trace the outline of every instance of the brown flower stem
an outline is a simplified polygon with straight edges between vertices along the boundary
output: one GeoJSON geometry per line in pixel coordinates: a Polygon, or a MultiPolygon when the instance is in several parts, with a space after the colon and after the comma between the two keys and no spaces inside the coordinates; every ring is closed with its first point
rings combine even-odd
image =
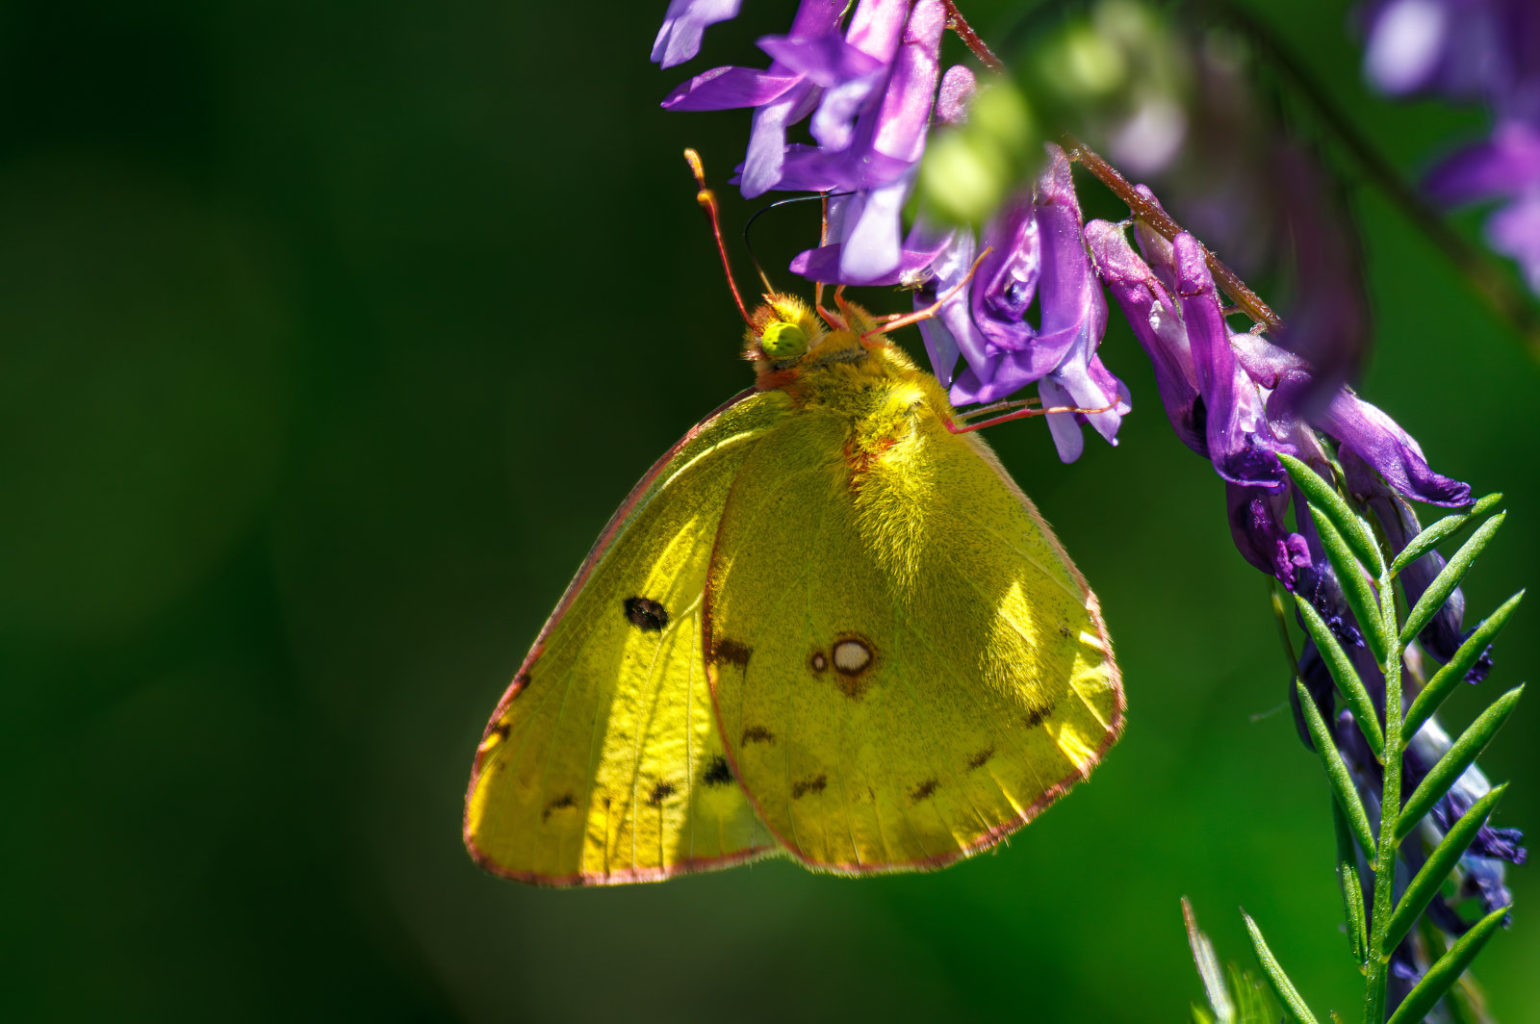
{"type": "MultiPolygon", "coordinates": [[[[1069,157],[1085,168],[1129,207],[1136,218],[1145,223],[1169,240],[1186,231],[1156,203],[1142,195],[1116,168],[1074,136],[1065,133],[1060,138],[1069,157]]],[[[1241,278],[1205,246],[1203,250],[1206,262],[1219,288],[1250,318],[1270,331],[1278,331],[1283,325],[1281,319],[1259,295],[1247,286],[1241,278]]]]}
{"type": "Polygon", "coordinates": [[[947,16],[946,27],[955,33],[990,72],[1003,73],[1006,67],[964,18],[953,0],[943,0],[947,16]]]}
{"type": "MultiPolygon", "coordinates": [[[[1183,228],[1157,204],[1139,194],[1134,187],[1117,169],[1075,137],[1065,134],[1061,141],[1070,158],[1079,163],[1128,206],[1133,214],[1169,240],[1184,232],[1183,228]]],[[[1255,322],[1273,332],[1283,327],[1281,319],[1237,274],[1221,261],[1205,246],[1204,251],[1206,262],[1219,288],[1255,322]]],[[[947,18],[947,28],[954,32],[985,67],[994,73],[1004,73],[1006,67],[965,19],[953,0],[943,0],[947,18]]]]}

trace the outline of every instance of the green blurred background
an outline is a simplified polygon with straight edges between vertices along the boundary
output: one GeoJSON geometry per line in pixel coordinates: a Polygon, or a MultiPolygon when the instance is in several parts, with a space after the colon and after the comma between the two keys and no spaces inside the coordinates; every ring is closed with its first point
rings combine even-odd
{"type": "MultiPolygon", "coordinates": [[[[1136,395],[1116,450],[1092,439],[1078,464],[1062,466],[1040,421],[993,430],[993,442],[1100,593],[1126,675],[1130,726],[1095,779],[1002,849],[935,875],[844,881],[773,863],[654,886],[568,893],[528,889],[481,874],[460,848],[460,806],[473,750],[490,710],[598,529],[635,479],[690,424],[750,379],[736,352],[740,331],[678,153],[693,143],[721,181],[743,150],[746,116],[663,114],[655,102],[688,72],[752,56],[751,39],[787,25],[789,4],[751,4],[741,21],[711,30],[701,62],[661,74],[646,58],[664,1],[604,5],[483,0],[376,3],[14,0],[0,8],[0,658],[8,889],[0,1011],[8,1019],[815,1019],[1181,1020],[1199,991],[1180,923],[1185,893],[1227,958],[1247,959],[1237,905],[1253,914],[1317,1006],[1357,1006],[1331,866],[1327,787],[1284,707],[1287,680],[1263,581],[1231,548],[1219,480],[1169,434],[1146,362],[1124,327],[1113,326],[1103,356],[1136,395]]],[[[1375,190],[1356,186],[1379,328],[1364,391],[1420,438],[1436,468],[1509,497],[1510,525],[1466,590],[1477,613],[1537,578],[1536,362],[1375,190]]],[[[1256,4],[1395,164],[1413,174],[1448,138],[1480,131],[1479,113],[1378,101],[1359,82],[1356,45],[1335,2],[1256,4]]],[[[1532,866],[1511,873],[1518,908],[1478,968],[1500,1021],[1539,1022],[1540,883],[1532,866]]],[[[1531,697],[1483,761],[1491,777],[1516,781],[1499,819],[1540,836],[1540,771],[1528,739],[1540,721],[1531,697]]],[[[1455,726],[1540,658],[1531,608],[1503,638],[1493,679],[1451,706],[1455,726]]],[[[815,228],[806,210],[775,217],[756,244],[781,264],[815,228]]],[[[1005,23],[1005,2],[966,5],[985,32],[1005,23]]],[[[725,189],[730,229],[755,209],[725,189]]]]}

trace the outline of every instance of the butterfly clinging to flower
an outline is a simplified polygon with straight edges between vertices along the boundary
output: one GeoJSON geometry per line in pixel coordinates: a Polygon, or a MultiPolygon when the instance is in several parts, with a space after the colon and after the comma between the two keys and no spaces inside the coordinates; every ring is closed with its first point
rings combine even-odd
{"type": "Polygon", "coordinates": [[[935,868],[989,847],[1028,821],[1092,770],[1121,732],[1124,706],[1119,676],[1097,600],[1032,505],[979,437],[960,426],[940,384],[891,344],[875,317],[837,296],[837,312],[771,293],[749,317],[745,351],[756,367],[756,383],[699,422],[645,474],[607,525],[495,709],[477,753],[465,809],[464,840],[478,864],[499,875],[548,886],[648,881],[784,853],[816,870],[850,874],[935,868]]]}

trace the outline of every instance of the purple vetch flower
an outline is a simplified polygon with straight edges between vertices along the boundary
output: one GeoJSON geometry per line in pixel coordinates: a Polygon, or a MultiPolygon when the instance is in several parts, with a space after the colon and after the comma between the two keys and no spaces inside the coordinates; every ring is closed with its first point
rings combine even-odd
{"type": "Polygon", "coordinates": [[[1522,266],[1532,290],[1540,294],[1540,117],[1532,123],[1513,119],[1498,125],[1489,141],[1474,144],[1450,156],[1431,171],[1424,185],[1435,200],[1448,206],[1497,198],[1508,201],[1487,220],[1487,237],[1494,250],[1514,258],[1522,266]]]}
{"type": "Polygon", "coordinates": [[[958,406],[992,403],[1035,383],[1043,406],[1103,410],[1090,413],[1049,413],[1048,425],[1061,459],[1073,462],[1084,450],[1080,422],[1087,422],[1113,444],[1122,417],[1130,410],[1128,389],[1104,367],[1097,353],[1106,325],[1106,303],[1086,249],[1068,160],[1062,150],[1050,144],[1048,163],[1031,193],[1018,195],[983,229],[982,247],[969,230],[954,232],[915,298],[915,309],[923,309],[952,292],[935,317],[920,324],[936,375],[950,386],[950,399],[958,406]],[[953,291],[965,278],[982,248],[988,249],[966,289],[953,291]],[[1039,313],[1036,327],[1026,317],[1035,301],[1039,313]],[[966,361],[966,369],[953,375],[958,355],[966,361]]]}
{"type": "Polygon", "coordinates": [[[774,57],[768,70],[723,66],[697,76],[672,90],[661,105],[666,109],[682,111],[757,108],[741,182],[745,196],[757,196],[780,181],[785,153],[787,127],[809,116],[826,87],[844,75],[863,72],[858,53],[849,52],[837,29],[843,6],[838,0],[802,0],[786,37],[768,37],[760,42],[774,57]],[[790,59],[784,62],[778,53],[790,59]]]}
{"type": "MultiPolygon", "coordinates": [[[[772,190],[848,193],[831,211],[828,252],[803,253],[801,270],[829,283],[868,284],[890,280],[905,271],[901,214],[923,153],[940,75],[940,40],[946,25],[946,6],[939,0],[859,0],[843,33],[839,27],[846,6],[838,0],[803,0],[788,35],[763,37],[758,44],[773,60],[768,70],[724,66],[704,73],[674,89],[662,103],[671,110],[756,109],[749,147],[736,179],[747,198],[772,190]],[[814,144],[788,142],[788,128],[808,119],[814,144]]],[[[956,118],[971,91],[971,72],[950,75],[943,117],[956,118]]]]}
{"type": "MultiPolygon", "coordinates": [[[[1453,900],[1440,893],[1430,902],[1426,914],[1435,925],[1453,938],[1463,934],[1471,926],[1456,907],[1467,899],[1480,899],[1485,914],[1513,903],[1506,885],[1506,864],[1523,864],[1527,855],[1520,830],[1494,826],[1489,821],[1483,824],[1458,863],[1453,900]]],[[[1303,683],[1325,719],[1332,724],[1331,735],[1352,777],[1374,830],[1378,831],[1383,770],[1348,710],[1333,711],[1334,684],[1324,663],[1310,646],[1299,664],[1303,683]]],[[[1455,822],[1492,788],[1483,773],[1475,765],[1467,768],[1447,794],[1433,808],[1397,853],[1405,871],[1397,871],[1397,889],[1403,888],[1426,862],[1427,852],[1438,845],[1455,822]]],[[[1434,719],[1429,719],[1410,740],[1403,757],[1402,792],[1411,793],[1452,745],[1450,737],[1434,719]]],[[[1386,680],[1363,647],[1344,648],[1382,714],[1386,680]]],[[[1425,966],[1413,956],[1405,956],[1406,967],[1419,973],[1425,966]]],[[[1367,881],[1372,874],[1360,855],[1360,876],[1367,881]]],[[[1312,744],[1300,724],[1307,747],[1312,744]]]]}
{"type": "Polygon", "coordinates": [[[741,0],[672,0],[652,49],[651,60],[666,68],[688,61],[698,53],[705,27],[732,19],[738,14],[741,0]]]}
{"type": "Polygon", "coordinates": [[[1435,93],[1455,99],[1487,101],[1498,110],[1523,116],[1540,115],[1540,10],[1529,0],[1378,0],[1366,7],[1365,71],[1379,90],[1394,96],[1435,93]]]}
{"type": "MultiPolygon", "coordinates": [[[[1348,494],[1378,522],[1392,551],[1398,553],[1422,529],[1416,515],[1408,503],[1390,490],[1380,476],[1371,471],[1364,461],[1351,451],[1344,451],[1341,460],[1348,494]]],[[[1465,603],[1462,591],[1457,587],[1418,637],[1422,647],[1441,662],[1449,661],[1471,631],[1462,631],[1465,603]]],[[[1401,570],[1399,579],[1409,605],[1414,605],[1445,565],[1445,559],[1436,551],[1431,551],[1401,570]]],[[[1489,650],[1479,658],[1465,678],[1472,683],[1480,682],[1490,671],[1492,662],[1489,650]]]]}
{"type": "Polygon", "coordinates": [[[1238,548],[1253,565],[1295,590],[1297,572],[1308,560],[1299,538],[1286,525],[1289,483],[1277,455],[1284,452],[1325,469],[1315,431],[1333,438],[1343,452],[1357,456],[1400,495],[1445,507],[1469,503],[1470,487],[1431,471],[1418,444],[1384,413],[1341,385],[1314,413],[1302,398],[1313,389],[1314,368],[1304,359],[1255,334],[1230,332],[1201,247],[1189,236],[1147,244],[1148,263],[1134,252],[1120,226],[1093,221],[1085,231],[1096,264],[1153,365],[1169,420],[1182,441],[1209,460],[1229,487],[1230,521],[1238,548]]]}
{"type": "Polygon", "coordinates": [[[1471,145],[1449,156],[1430,173],[1425,185],[1436,201],[1449,205],[1494,199],[1506,201],[1487,221],[1486,234],[1493,249],[1514,258],[1525,272],[1531,289],[1540,295],[1540,6],[1530,0],[1381,0],[1367,8],[1366,74],[1382,91],[1395,96],[1435,93],[1455,99],[1481,102],[1493,112],[1495,127],[1489,140],[1471,145]]]}
{"type": "Polygon", "coordinates": [[[827,90],[810,124],[817,146],[793,145],[787,149],[782,175],[774,188],[854,193],[842,207],[837,221],[831,214],[829,244],[840,245],[837,276],[825,278],[832,283],[868,284],[897,272],[902,262],[902,208],[911,188],[924,149],[938,83],[940,42],[947,21],[941,0],[918,0],[910,11],[890,0],[866,0],[856,9],[847,38],[854,45],[870,47],[873,58],[886,58],[882,69],[827,90]],[[894,25],[902,28],[895,47],[888,46],[894,25]]]}

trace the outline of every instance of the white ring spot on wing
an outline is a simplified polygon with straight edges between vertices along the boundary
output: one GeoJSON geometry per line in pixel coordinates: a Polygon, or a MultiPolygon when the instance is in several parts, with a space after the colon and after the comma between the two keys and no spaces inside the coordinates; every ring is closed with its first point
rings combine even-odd
{"type": "Polygon", "coordinates": [[[872,660],[872,652],[862,641],[853,639],[839,641],[832,650],[834,664],[837,670],[846,674],[856,674],[863,670],[872,660]]]}

